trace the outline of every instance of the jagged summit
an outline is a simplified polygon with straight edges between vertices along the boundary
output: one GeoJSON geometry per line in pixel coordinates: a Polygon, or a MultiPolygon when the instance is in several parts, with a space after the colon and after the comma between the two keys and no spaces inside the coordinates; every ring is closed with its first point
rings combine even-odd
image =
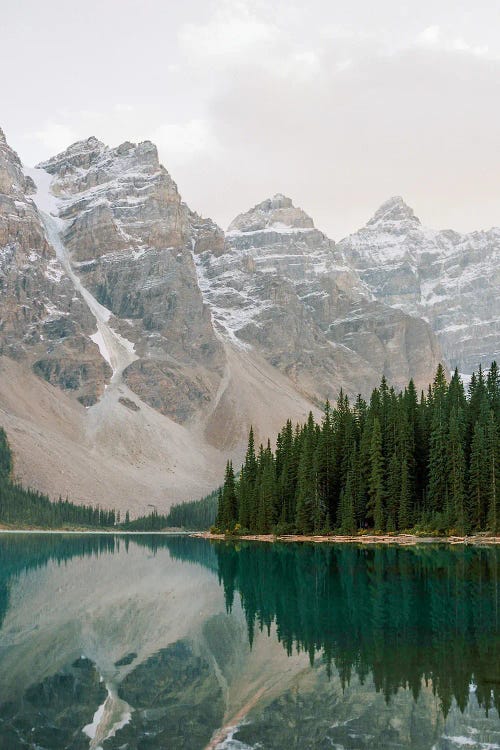
{"type": "Polygon", "coordinates": [[[372,227],[381,223],[394,222],[411,222],[420,225],[420,220],[416,216],[412,208],[408,206],[401,196],[393,196],[383,203],[366,225],[372,227]]]}
{"type": "Polygon", "coordinates": [[[6,143],[6,138],[4,132],[0,126],[0,142],[5,143],[6,143]]]}
{"type": "MultiPolygon", "coordinates": [[[[35,396],[25,403],[32,433],[13,445],[29,470],[21,478],[51,494],[69,491],[75,499],[115,498],[136,497],[138,507],[151,500],[163,509],[172,498],[200,496],[215,484],[230,449],[234,460],[240,461],[251,421],[259,421],[262,436],[273,435],[288,417],[303,421],[311,407],[344,386],[351,395],[370,392],[383,372],[396,387],[412,377],[420,388],[430,380],[441,354],[427,323],[374,301],[331,240],[314,227],[313,220],[288,197],[279,192],[236,218],[227,239],[216,225],[191,211],[167,171],[159,165],[156,147],[148,141],[137,144],[127,141],[110,149],[93,136],[77,143],[41,165],[44,169],[25,170],[36,183],[25,178],[19,157],[0,141],[0,351],[15,360],[10,367],[26,376],[35,396]],[[47,385],[60,388],[73,416],[69,422],[30,408],[47,385]],[[76,436],[71,449],[67,450],[69,430],[76,436]],[[57,471],[46,473],[47,455],[57,471]],[[63,472],[69,484],[60,486],[63,472]]],[[[17,375],[0,377],[0,410],[8,415],[11,434],[19,438],[18,417],[9,413],[17,375]]]]}
{"type": "Polygon", "coordinates": [[[105,144],[98,140],[94,135],[87,139],[75,142],[67,148],[53,157],[36,165],[39,168],[43,169],[52,174],[60,171],[62,164],[67,168],[73,167],[87,169],[101,154],[106,148],[105,144]]]}
{"type": "Polygon", "coordinates": [[[95,165],[102,165],[118,159],[127,159],[132,163],[137,164],[158,170],[160,167],[157,148],[152,142],[147,140],[139,143],[134,143],[126,141],[112,149],[94,136],[75,142],[66,149],[48,160],[40,163],[37,167],[45,170],[51,174],[57,173],[61,175],[69,170],[80,169],[86,170],[95,165]]]}
{"type": "Polygon", "coordinates": [[[295,207],[292,200],[288,197],[280,193],[276,193],[273,197],[266,199],[246,212],[238,215],[229,226],[228,233],[243,232],[247,233],[271,229],[285,231],[292,229],[314,229],[314,221],[301,208],[295,207]]]}

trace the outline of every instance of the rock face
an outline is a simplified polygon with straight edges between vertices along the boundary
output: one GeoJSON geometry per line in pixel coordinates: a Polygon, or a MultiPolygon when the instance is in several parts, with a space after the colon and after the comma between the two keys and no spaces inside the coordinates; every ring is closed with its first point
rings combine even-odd
{"type": "Polygon", "coordinates": [[[324,400],[326,395],[335,397],[341,386],[354,396],[360,392],[366,394],[379,382],[382,373],[397,386],[402,386],[413,376],[419,386],[425,386],[440,357],[439,348],[429,328],[423,321],[376,301],[332,241],[315,228],[311,218],[284,196],[276,195],[234,219],[227,232],[225,252],[216,254],[207,250],[195,256],[202,290],[220,333],[236,346],[250,347],[263,353],[267,360],[291,378],[311,399],[324,400]]]}
{"type": "Polygon", "coordinates": [[[479,364],[488,365],[497,357],[500,350],[500,299],[498,293],[500,285],[500,228],[461,234],[450,230],[438,231],[424,227],[414,213],[399,196],[383,204],[364,228],[340,241],[339,247],[350,266],[357,270],[366,285],[378,300],[414,316],[420,316],[429,321],[441,344],[444,356],[451,368],[457,367],[462,373],[471,373],[479,364]]]}
{"type": "Polygon", "coordinates": [[[192,257],[192,247],[210,245],[216,252],[223,242],[222,232],[211,221],[205,221],[189,210],[181,200],[177,187],[166,170],[159,163],[156,147],[150,141],[138,144],[124,143],[112,150],[94,138],[70,146],[65,152],[38,166],[52,176],[51,192],[58,197],[58,213],[63,222],[62,239],[69,252],[71,264],[83,284],[114,317],[113,327],[134,345],[138,357],[124,372],[125,382],[144,400],[162,413],[180,422],[186,421],[208,404],[216,391],[223,367],[223,350],[213,330],[209,310],[203,305],[192,257]]]}
{"type": "Polygon", "coordinates": [[[24,175],[19,157],[7,144],[2,131],[0,132],[0,353],[28,363],[36,373],[55,385],[72,391],[83,404],[89,405],[95,403],[103,391],[106,378],[110,375],[110,368],[100,355],[98,348],[90,337],[95,327],[88,309],[64,272],[52,246],[47,241],[45,228],[37,208],[30,197],[35,189],[32,179],[24,175]]]}
{"type": "Polygon", "coordinates": [[[283,195],[276,195],[235,218],[226,235],[213,222],[191,211],[181,198],[173,179],[159,162],[156,147],[149,141],[110,148],[93,137],[79,142],[33,169],[25,169],[0,133],[0,356],[0,411],[15,453],[20,478],[53,496],[66,492],[78,501],[106,502],[142,514],[151,502],[164,511],[173,501],[199,496],[216,485],[228,456],[238,462],[242,457],[250,424],[255,424],[258,441],[274,435],[288,417],[300,422],[327,397],[335,399],[341,386],[352,396],[369,393],[383,373],[397,387],[414,378],[418,386],[427,386],[442,354],[427,322],[376,299],[347,259],[347,253],[314,227],[312,219],[283,195]],[[15,373],[16,388],[2,380],[2,374],[15,373]],[[40,377],[56,388],[50,393],[40,377]]]}

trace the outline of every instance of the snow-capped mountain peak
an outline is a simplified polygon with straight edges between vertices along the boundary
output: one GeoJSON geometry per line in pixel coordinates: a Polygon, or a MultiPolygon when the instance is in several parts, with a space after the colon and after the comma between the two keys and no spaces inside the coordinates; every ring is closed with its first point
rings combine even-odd
{"type": "Polygon", "coordinates": [[[428,320],[440,340],[448,364],[466,374],[475,370],[480,362],[486,367],[500,352],[500,305],[498,291],[500,284],[500,231],[496,229],[463,234],[450,230],[435,230],[424,226],[400,197],[394,197],[385,202],[366,226],[341,241],[338,245],[349,265],[355,268],[376,299],[413,315],[421,316],[428,320]]]}
{"type": "Polygon", "coordinates": [[[295,207],[291,199],[277,192],[272,198],[266,199],[246,212],[238,215],[229,226],[228,234],[256,232],[268,230],[287,233],[291,231],[314,229],[314,222],[301,208],[295,207]]]}
{"type": "Polygon", "coordinates": [[[412,208],[408,206],[401,196],[394,196],[383,203],[368,222],[366,226],[372,228],[382,225],[398,223],[410,223],[419,226],[421,221],[416,217],[412,208]]]}

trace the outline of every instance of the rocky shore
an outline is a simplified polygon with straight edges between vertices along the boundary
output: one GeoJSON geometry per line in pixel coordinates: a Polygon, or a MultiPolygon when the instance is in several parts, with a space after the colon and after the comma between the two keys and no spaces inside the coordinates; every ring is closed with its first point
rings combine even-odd
{"type": "Polygon", "coordinates": [[[289,535],[277,536],[270,534],[256,534],[229,536],[207,532],[192,532],[191,536],[214,540],[238,540],[268,542],[299,542],[332,543],[381,544],[394,544],[408,546],[433,543],[488,545],[500,544],[500,536],[491,536],[483,534],[464,536],[422,536],[411,534],[380,535],[372,534],[348,535],[289,535]]]}

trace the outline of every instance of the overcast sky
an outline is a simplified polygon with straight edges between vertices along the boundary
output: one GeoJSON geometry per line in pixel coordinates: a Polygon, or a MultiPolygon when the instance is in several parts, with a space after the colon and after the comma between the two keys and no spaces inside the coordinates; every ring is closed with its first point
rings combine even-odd
{"type": "Polygon", "coordinates": [[[427,225],[467,230],[500,225],[500,0],[309,0],[305,2],[273,0],[81,0],[3,0],[0,27],[0,121],[8,140],[28,166],[63,149],[73,141],[94,135],[110,145],[150,139],[158,145],[161,160],[173,176],[189,206],[226,227],[234,216],[276,192],[286,193],[313,217],[317,226],[337,240],[360,227],[389,196],[401,194],[427,225]]]}

